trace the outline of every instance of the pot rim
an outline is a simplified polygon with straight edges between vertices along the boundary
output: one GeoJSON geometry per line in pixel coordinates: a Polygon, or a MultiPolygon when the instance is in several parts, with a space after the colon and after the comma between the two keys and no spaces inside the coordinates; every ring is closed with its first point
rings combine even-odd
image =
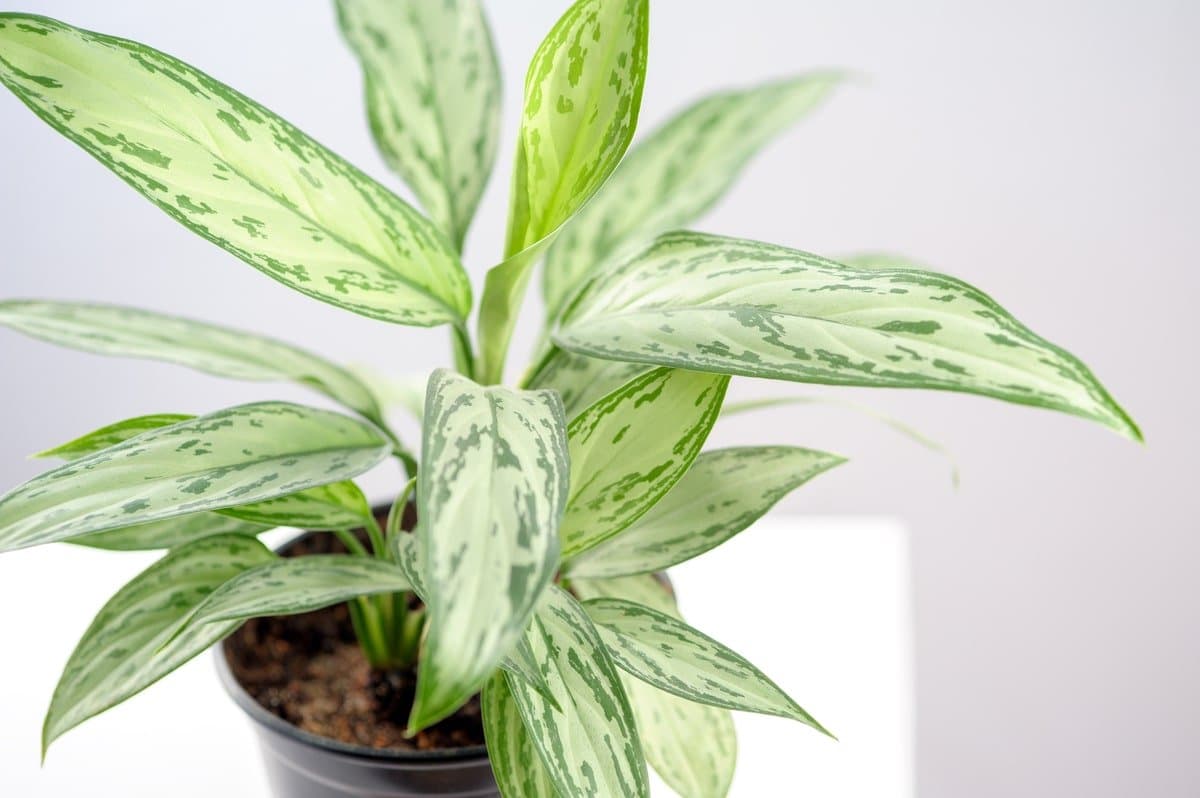
{"type": "MultiPolygon", "coordinates": [[[[250,716],[252,720],[268,729],[298,742],[347,756],[384,762],[421,762],[425,763],[454,762],[488,759],[486,745],[421,750],[413,749],[384,749],[344,742],[306,731],[267,710],[252,697],[235,677],[229,665],[225,649],[225,638],[212,647],[219,678],[225,690],[238,706],[250,716]]],[[[282,552],[306,536],[315,533],[310,530],[300,530],[299,533],[276,546],[274,551],[282,552]]]]}

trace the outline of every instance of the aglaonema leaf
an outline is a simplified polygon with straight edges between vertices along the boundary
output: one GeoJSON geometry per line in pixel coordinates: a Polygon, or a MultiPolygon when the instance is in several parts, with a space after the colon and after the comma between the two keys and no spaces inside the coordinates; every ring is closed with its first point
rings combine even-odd
{"type": "Polygon", "coordinates": [[[658,688],[688,700],[717,707],[775,715],[799,721],[828,735],[822,726],[759,670],[739,655],[669,614],[631,601],[611,598],[599,598],[586,601],[584,606],[617,665],[628,673],[658,688]]]}
{"type": "Polygon", "coordinates": [[[443,3],[424,0],[337,0],[340,27],[363,67],[367,108],[373,136],[388,165],[410,184],[427,212],[459,250],[494,163],[501,107],[500,74],[491,35],[479,0],[452,0],[443,3]]]}
{"type": "Polygon", "coordinates": [[[166,647],[180,621],[218,587],[248,569],[272,560],[274,556],[259,540],[239,535],[207,537],[174,550],[124,586],[100,611],[73,652],[56,687],[43,727],[43,752],[57,738],[80,723],[138,693],[227,635],[237,623],[219,624],[196,629],[174,638],[166,647]]]}
{"type": "Polygon", "coordinates": [[[790,491],[845,461],[839,456],[796,447],[775,446],[720,449],[700,454],[686,474],[667,495],[627,529],[570,561],[565,569],[572,576],[599,578],[660,571],[708,551],[749,527],[790,491]]]}
{"type": "Polygon", "coordinates": [[[219,376],[252,381],[290,381],[311,387],[370,419],[382,420],[382,413],[373,392],[353,373],[303,349],[255,334],[202,322],[140,309],[100,304],[21,300],[0,301],[0,324],[50,343],[104,355],[144,358],[174,363],[219,376]]]}
{"type": "MultiPolygon", "coordinates": [[[[736,763],[737,739],[730,711],[680,698],[622,672],[622,681],[634,712],[644,753],[648,762],[670,787],[682,796],[702,798],[723,798],[729,790],[736,763]]],[[[571,579],[571,587],[581,597],[589,599],[605,597],[624,600],[651,607],[678,620],[682,619],[671,593],[657,576],[646,574],[600,579],[571,579]]]]}
{"type": "Polygon", "coordinates": [[[543,294],[552,319],[558,316],[584,278],[648,245],[657,235],[692,223],[730,188],[748,161],[775,137],[820,104],[843,79],[838,73],[815,73],[709,96],[691,105],[632,147],[605,187],[569,223],[547,254],[544,271],[543,294]]]}
{"type": "Polygon", "coordinates": [[[191,515],[146,523],[87,535],[69,540],[73,544],[114,551],[136,551],[170,549],[204,538],[221,535],[235,535],[254,537],[273,527],[236,519],[213,512],[200,512],[191,515]]]}
{"type": "Polygon", "coordinates": [[[843,265],[812,254],[768,244],[681,231],[663,236],[649,249],[593,282],[553,340],[561,347],[588,356],[730,374],[817,383],[879,387],[938,389],[971,393],[1060,411],[1095,420],[1137,440],[1141,435],[1134,423],[1080,360],[1031,332],[982,292],[952,277],[910,268],[865,268],[843,265]]]}
{"type": "MultiPolygon", "coordinates": [[[[309,489],[277,498],[209,512],[202,512],[179,519],[173,518],[86,536],[75,541],[83,545],[122,550],[168,548],[204,535],[231,533],[256,534],[275,526],[291,526],[309,529],[339,529],[356,527],[371,518],[371,510],[361,490],[350,480],[309,489]]],[[[40,457],[54,456],[71,461],[99,452],[144,432],[189,420],[196,417],[182,414],[158,414],[133,418],[107,426],[42,453],[40,457]]]]}
{"type": "Polygon", "coordinates": [[[49,471],[0,497],[0,552],[210,510],[218,510],[284,496],[363,473],[387,457],[392,446],[374,426],[339,414],[289,403],[269,402],[235,407],[143,433],[49,471]]]}
{"type": "Polygon", "coordinates": [[[426,403],[422,460],[417,486],[420,515],[417,538],[429,617],[410,728],[417,730],[448,716],[479,689],[523,633],[541,595],[553,577],[559,554],[558,532],[568,489],[566,429],[558,396],[551,391],[517,391],[499,387],[485,388],[446,370],[438,370],[429,381],[426,403]]]}
{"type": "Polygon", "coordinates": [[[648,778],[637,727],[619,675],[596,629],[578,602],[557,586],[548,590],[532,622],[529,638],[534,658],[539,662],[559,709],[523,680],[509,677],[508,684],[529,737],[542,762],[546,774],[562,798],[613,796],[648,798],[648,778]]]}
{"type": "Polygon", "coordinates": [[[632,139],[637,122],[645,78],[649,9],[648,0],[576,0],[557,22],[537,49],[527,72],[524,105],[512,183],[505,261],[488,272],[481,301],[479,321],[481,348],[480,378],[487,384],[500,381],[505,355],[534,263],[559,228],[592,197],[616,167],[632,139]]]}
{"type": "Polygon", "coordinates": [[[528,385],[532,388],[553,388],[559,392],[564,404],[564,411],[569,421],[606,395],[654,368],[642,363],[633,363],[582,356],[555,347],[530,376],[528,385]]]}
{"type": "Polygon", "coordinates": [[[432,223],[375,181],[258,103],[175,58],[139,43],[79,29],[41,16],[7,13],[0,15],[0,81],[46,123],[84,149],[175,220],[274,279],[308,296],[369,317],[407,325],[461,324],[470,308],[470,285],[451,245],[432,223]]]}
{"type": "Polygon", "coordinates": [[[321,609],[359,596],[411,591],[411,583],[393,562],[366,557],[332,554],[279,559],[247,570],[224,583],[197,605],[175,631],[178,636],[211,624],[230,621],[243,621],[250,618],[298,614],[321,609]]]}
{"type": "Polygon", "coordinates": [[[526,729],[507,682],[504,672],[496,671],[484,686],[481,697],[481,711],[489,760],[501,794],[505,798],[559,798],[559,794],[544,767],[526,729]]]}
{"type": "Polygon", "coordinates": [[[695,460],[719,412],[729,379],[724,376],[668,369],[654,369],[604,397],[578,415],[569,425],[571,490],[562,527],[563,557],[571,558],[620,533],[652,507],[680,480],[695,460]]]}

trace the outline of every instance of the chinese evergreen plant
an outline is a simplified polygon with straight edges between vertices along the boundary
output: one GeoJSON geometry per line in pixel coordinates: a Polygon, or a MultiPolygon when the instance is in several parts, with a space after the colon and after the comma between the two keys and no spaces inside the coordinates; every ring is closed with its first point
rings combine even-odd
{"type": "Polygon", "coordinates": [[[702,450],[732,375],[826,384],[955,390],[1076,414],[1138,439],[1138,429],[1079,360],[1034,334],[983,293],[958,280],[883,258],[833,260],[780,246],[681,230],[717,200],[755,151],[819,103],[840,82],[837,73],[811,74],[711,96],[683,110],[627,153],[638,118],[647,54],[648,0],[577,0],[538,47],[527,74],[503,260],[487,272],[472,333],[472,291],[459,254],[494,162],[501,84],[491,37],[477,0],[339,0],[341,31],[361,61],[371,130],[387,162],[419,198],[424,214],[263,106],[186,64],[152,48],[32,15],[0,13],[0,80],[32,111],[180,223],[277,281],[316,299],[386,323],[450,329],[455,365],[428,378],[419,454],[391,432],[374,389],[346,369],[269,338],[142,310],[94,304],[15,300],[0,302],[0,324],[78,350],[170,361],[224,377],[301,382],[345,407],[351,415],[284,402],[261,402],[193,416],[166,414],[127,419],[41,454],[67,461],[0,498],[0,551],[60,541],[111,549],[168,549],[168,554],[120,590],[100,612],[66,665],[45,721],[43,744],[151,684],[252,617],[296,613],[348,601],[363,653],[377,669],[420,666],[411,731],[439,722],[480,690],[491,765],[505,796],[645,796],[648,761],[681,795],[722,796],[730,785],[735,747],[729,709],[776,714],[825,730],[756,667],[686,624],[654,574],[709,550],[743,530],[789,491],[843,461],[834,455],[786,446],[702,450]],[[541,261],[548,316],[537,357],[514,388],[502,386],[508,346],[534,266],[541,261]],[[382,529],[353,478],[394,455],[411,477],[382,529]],[[333,531],[351,553],[282,559],[256,538],[277,525],[333,531]],[[411,494],[420,513],[415,535],[398,528],[411,494]],[[424,609],[409,610],[408,592],[417,593],[424,609]]]}

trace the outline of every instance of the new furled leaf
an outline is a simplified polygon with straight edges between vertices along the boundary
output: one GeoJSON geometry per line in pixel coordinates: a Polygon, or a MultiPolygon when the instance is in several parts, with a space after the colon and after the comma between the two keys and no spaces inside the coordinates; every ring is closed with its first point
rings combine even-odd
{"type": "Polygon", "coordinates": [[[491,35],[479,0],[337,0],[340,28],[360,61],[364,75],[366,103],[372,134],[388,165],[410,185],[428,213],[459,251],[494,163],[501,107],[500,74],[491,35]]]}
{"type": "Polygon", "coordinates": [[[862,268],[843,265],[812,254],[768,244],[681,231],[661,236],[651,248],[593,282],[553,341],[567,350],[596,357],[731,374],[827,384],[936,389],[974,393],[1017,403],[1052,409],[1095,420],[1138,440],[1137,427],[1080,360],[1031,332],[982,292],[952,277],[910,268],[862,268]]]}
{"type": "Polygon", "coordinates": [[[846,461],[839,456],[791,446],[729,448],[702,453],[671,491],[628,529],[568,562],[566,572],[573,577],[601,578],[660,571],[708,551],[749,527],[789,492],[824,472],[846,461]]]}
{"type": "Polygon", "coordinates": [[[21,300],[0,301],[0,324],[44,341],[97,354],[151,359],[174,363],[219,376],[252,381],[290,381],[311,387],[374,421],[382,420],[382,413],[373,392],[351,372],[303,349],[248,332],[140,309],[101,304],[21,300]]]}
{"type": "Polygon", "coordinates": [[[535,660],[541,663],[547,682],[561,711],[523,680],[508,678],[508,684],[529,736],[540,757],[547,774],[562,798],[600,798],[610,796],[649,798],[648,779],[637,727],[618,673],[598,633],[579,603],[559,587],[549,588],[534,618],[528,635],[535,660]]]}
{"type": "Polygon", "coordinates": [[[274,555],[256,539],[235,535],[209,537],[174,550],[129,582],[102,608],[74,650],[58,682],[43,726],[43,751],[62,734],[91,717],[131,697],[227,635],[237,623],[227,623],[189,630],[164,646],[172,636],[179,621],[185,617],[214,590],[242,572],[273,559],[274,555]]]}
{"type": "Polygon", "coordinates": [[[48,471],[0,497],[0,552],[210,510],[217,510],[279,497],[357,475],[379,463],[391,452],[391,444],[371,425],[336,413],[288,403],[270,402],[235,407],[150,431],[48,471]]]}
{"type": "Polygon", "coordinates": [[[694,103],[632,147],[607,184],[568,224],[547,254],[543,275],[543,294],[552,320],[565,310],[569,298],[587,277],[647,246],[657,235],[690,224],[726,193],[751,158],[780,133],[818,106],[843,79],[842,74],[826,72],[795,77],[713,95],[694,103]]]}
{"type": "Polygon", "coordinates": [[[599,598],[586,601],[584,606],[616,664],[628,673],[656,687],[688,700],[713,706],[779,716],[799,721],[825,734],[829,734],[822,726],[760,671],[738,654],[667,613],[623,599],[599,598]]]}
{"type": "Polygon", "coordinates": [[[512,182],[505,260],[487,273],[478,322],[482,344],[480,378],[487,384],[502,379],[505,354],[533,266],[560,227],[589,200],[611,174],[626,151],[636,128],[645,78],[649,13],[648,0],[576,0],[550,31],[534,55],[527,72],[523,113],[512,182]]]}
{"type": "Polygon", "coordinates": [[[718,414],[728,382],[728,377],[670,369],[656,369],[637,378],[596,402],[569,424],[571,490],[562,528],[563,558],[573,557],[620,533],[652,507],[682,478],[697,456],[718,414]]]}
{"type": "Polygon", "coordinates": [[[429,621],[410,728],[420,729],[449,715],[480,688],[523,632],[541,594],[552,579],[559,554],[558,532],[567,495],[569,474],[565,423],[558,395],[550,391],[519,391],[498,387],[485,388],[443,369],[433,373],[427,391],[422,459],[417,486],[420,517],[417,534],[429,621]]]}
{"type": "Polygon", "coordinates": [[[84,149],[175,220],[274,279],[309,296],[369,317],[407,325],[461,324],[470,308],[470,285],[452,247],[432,223],[375,181],[261,105],[175,58],[139,43],[79,29],[41,16],[0,13],[0,81],[46,123],[84,149]]]}

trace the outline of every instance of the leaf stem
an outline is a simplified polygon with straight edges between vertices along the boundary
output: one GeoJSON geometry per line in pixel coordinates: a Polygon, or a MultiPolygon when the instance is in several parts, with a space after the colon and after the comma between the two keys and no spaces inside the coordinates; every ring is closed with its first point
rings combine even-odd
{"type": "Polygon", "coordinates": [[[343,529],[334,529],[333,532],[343,544],[351,554],[364,557],[368,557],[371,555],[357,538],[351,531],[343,529]]]}
{"type": "Polygon", "coordinates": [[[471,379],[476,379],[476,359],[470,336],[469,329],[463,321],[454,325],[452,342],[454,350],[454,357],[456,368],[460,373],[471,379]]]}

